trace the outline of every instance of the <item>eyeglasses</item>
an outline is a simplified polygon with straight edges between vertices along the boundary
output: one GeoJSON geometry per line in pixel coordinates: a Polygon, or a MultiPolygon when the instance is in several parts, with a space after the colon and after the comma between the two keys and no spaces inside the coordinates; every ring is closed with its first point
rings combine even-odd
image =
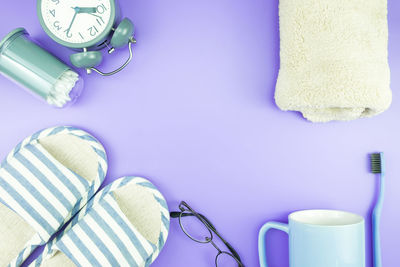
{"type": "Polygon", "coordinates": [[[180,212],[171,212],[170,214],[171,218],[179,218],[179,223],[181,228],[186,235],[191,239],[196,242],[205,244],[210,243],[216,248],[218,252],[215,259],[215,266],[235,266],[244,267],[244,265],[241,261],[240,257],[233,247],[222,237],[215,227],[206,217],[199,213],[193,210],[186,202],[182,201],[179,206],[180,212]],[[220,249],[214,241],[214,237],[213,233],[225,244],[229,251],[224,251],[220,249]]]}

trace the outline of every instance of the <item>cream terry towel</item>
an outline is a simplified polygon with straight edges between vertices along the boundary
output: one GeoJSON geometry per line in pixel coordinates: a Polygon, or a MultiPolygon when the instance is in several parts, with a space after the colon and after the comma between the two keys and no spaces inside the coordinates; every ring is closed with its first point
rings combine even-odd
{"type": "Polygon", "coordinates": [[[278,106],[283,110],[300,111],[306,119],[315,122],[325,122],[333,120],[349,120],[376,115],[386,110],[391,104],[390,75],[387,52],[388,38],[387,11],[387,0],[280,0],[280,14],[281,64],[275,92],[275,99],[278,106]]]}

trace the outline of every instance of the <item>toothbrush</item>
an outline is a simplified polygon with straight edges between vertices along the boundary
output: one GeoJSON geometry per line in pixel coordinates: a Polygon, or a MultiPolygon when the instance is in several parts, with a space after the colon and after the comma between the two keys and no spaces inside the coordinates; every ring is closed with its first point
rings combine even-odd
{"type": "Polygon", "coordinates": [[[380,241],[380,222],[382,207],[384,199],[384,192],[385,182],[384,177],[385,173],[383,153],[375,153],[370,155],[371,166],[371,170],[373,174],[380,174],[380,179],[379,194],[372,213],[372,223],[373,245],[373,257],[374,267],[382,267],[382,263],[380,241]]]}

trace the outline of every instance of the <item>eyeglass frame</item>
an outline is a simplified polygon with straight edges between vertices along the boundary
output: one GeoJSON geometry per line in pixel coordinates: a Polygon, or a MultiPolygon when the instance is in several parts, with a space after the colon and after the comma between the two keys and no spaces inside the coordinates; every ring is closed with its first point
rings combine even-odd
{"type": "Polygon", "coordinates": [[[237,262],[239,267],[244,267],[244,266],[239,255],[236,251],[221,235],[216,229],[214,225],[202,214],[198,213],[188,205],[185,201],[181,201],[179,205],[180,212],[170,212],[171,218],[179,218],[179,224],[182,230],[185,234],[187,236],[192,240],[198,243],[206,244],[209,243],[213,245],[217,249],[218,253],[215,258],[216,267],[218,267],[218,257],[224,254],[229,256],[233,258],[237,262]],[[209,232],[211,237],[206,237],[204,241],[196,239],[189,234],[185,228],[182,223],[182,217],[186,217],[189,216],[194,216],[203,223],[209,232]],[[213,241],[214,236],[213,233],[220,238],[221,241],[223,242],[230,252],[221,250],[213,241]]]}

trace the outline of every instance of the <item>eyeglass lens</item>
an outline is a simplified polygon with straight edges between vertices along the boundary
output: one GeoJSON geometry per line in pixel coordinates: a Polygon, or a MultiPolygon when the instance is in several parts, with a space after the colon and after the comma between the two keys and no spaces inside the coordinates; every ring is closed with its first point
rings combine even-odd
{"type": "MultiPolygon", "coordinates": [[[[217,267],[231,267],[244,266],[236,257],[229,252],[223,251],[214,243],[213,238],[214,237],[212,231],[215,231],[216,235],[220,236],[214,227],[205,217],[201,215],[196,213],[187,203],[183,202],[180,205],[181,212],[179,216],[179,222],[182,229],[187,236],[193,240],[200,243],[210,243],[217,249],[218,253],[215,259],[215,263],[217,267]]],[[[232,249],[229,244],[226,243],[221,236],[221,240],[227,244],[228,248],[232,249]]]]}
{"type": "Polygon", "coordinates": [[[183,231],[193,240],[197,242],[204,243],[208,243],[209,241],[207,240],[212,239],[212,234],[210,230],[207,227],[200,219],[195,216],[181,216],[180,219],[180,223],[183,231]]]}
{"type": "Polygon", "coordinates": [[[218,254],[215,261],[217,267],[236,267],[241,266],[238,260],[231,254],[227,252],[222,252],[218,254]]]}

